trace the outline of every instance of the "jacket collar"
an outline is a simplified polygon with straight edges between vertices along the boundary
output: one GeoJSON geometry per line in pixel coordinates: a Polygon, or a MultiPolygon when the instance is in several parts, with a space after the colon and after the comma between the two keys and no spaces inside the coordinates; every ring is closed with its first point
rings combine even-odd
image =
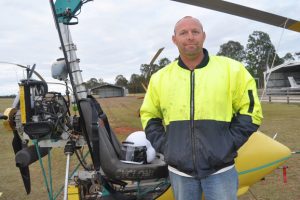
{"type": "MultiPolygon", "coordinates": [[[[209,60],[209,56],[208,52],[204,47],[203,49],[204,57],[202,61],[197,65],[195,69],[198,69],[204,67],[208,64],[209,60]]],[[[178,65],[183,68],[186,69],[190,70],[189,69],[186,65],[185,65],[180,56],[178,58],[178,65]]]]}

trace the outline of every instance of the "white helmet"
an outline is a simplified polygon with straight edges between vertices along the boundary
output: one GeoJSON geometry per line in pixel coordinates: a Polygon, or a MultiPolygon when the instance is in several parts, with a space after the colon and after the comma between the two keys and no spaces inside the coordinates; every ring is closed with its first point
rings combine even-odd
{"type": "Polygon", "coordinates": [[[137,164],[143,164],[152,162],[155,158],[156,153],[150,142],[148,141],[146,137],[145,132],[141,131],[137,131],[130,134],[122,144],[121,153],[121,161],[123,162],[137,164]]]}

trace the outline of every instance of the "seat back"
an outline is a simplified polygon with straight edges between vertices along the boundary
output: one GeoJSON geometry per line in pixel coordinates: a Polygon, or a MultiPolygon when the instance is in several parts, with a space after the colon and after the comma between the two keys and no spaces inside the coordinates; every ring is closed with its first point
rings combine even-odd
{"type": "MultiPolygon", "coordinates": [[[[140,164],[142,165],[124,163],[120,161],[119,157],[121,149],[121,145],[116,136],[112,130],[109,126],[108,120],[104,120],[99,118],[97,119],[98,123],[96,125],[94,121],[95,113],[100,111],[95,110],[94,102],[89,100],[82,100],[81,103],[82,112],[85,122],[86,127],[88,134],[89,140],[91,141],[92,151],[92,155],[99,156],[94,159],[100,161],[100,166],[106,176],[113,179],[126,180],[142,180],[162,178],[166,178],[168,175],[168,171],[166,163],[164,161],[162,156],[156,158],[153,163],[147,164],[140,164]]],[[[98,113],[98,117],[103,115],[105,113],[98,113]]]]}

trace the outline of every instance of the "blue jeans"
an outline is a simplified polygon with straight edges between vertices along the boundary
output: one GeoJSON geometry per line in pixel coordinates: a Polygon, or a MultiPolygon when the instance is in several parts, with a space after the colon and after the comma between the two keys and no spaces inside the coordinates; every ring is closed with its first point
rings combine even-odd
{"type": "Polygon", "coordinates": [[[237,200],[238,180],[238,174],[234,166],[229,170],[219,174],[211,175],[205,178],[201,179],[196,179],[191,177],[187,177],[181,176],[169,171],[170,180],[174,195],[176,200],[202,200],[202,193],[204,193],[205,200],[237,200]]]}

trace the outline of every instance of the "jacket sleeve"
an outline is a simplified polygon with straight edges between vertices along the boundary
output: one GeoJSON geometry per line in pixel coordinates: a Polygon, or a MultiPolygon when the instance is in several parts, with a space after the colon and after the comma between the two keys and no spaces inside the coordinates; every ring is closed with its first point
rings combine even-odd
{"type": "Polygon", "coordinates": [[[165,141],[165,129],[162,122],[163,116],[162,117],[159,101],[159,97],[158,93],[157,88],[154,87],[153,80],[153,75],[148,86],[146,94],[142,105],[140,110],[140,114],[143,128],[145,131],[147,139],[149,140],[154,148],[157,152],[163,153],[163,149],[165,141]]]}
{"type": "Polygon", "coordinates": [[[232,120],[230,126],[230,132],[233,138],[236,149],[237,150],[246,142],[253,132],[257,131],[261,122],[262,118],[262,111],[260,102],[257,93],[256,82],[250,74],[241,63],[239,69],[235,77],[234,84],[236,89],[234,90],[233,95],[233,111],[234,111],[232,120]]]}

